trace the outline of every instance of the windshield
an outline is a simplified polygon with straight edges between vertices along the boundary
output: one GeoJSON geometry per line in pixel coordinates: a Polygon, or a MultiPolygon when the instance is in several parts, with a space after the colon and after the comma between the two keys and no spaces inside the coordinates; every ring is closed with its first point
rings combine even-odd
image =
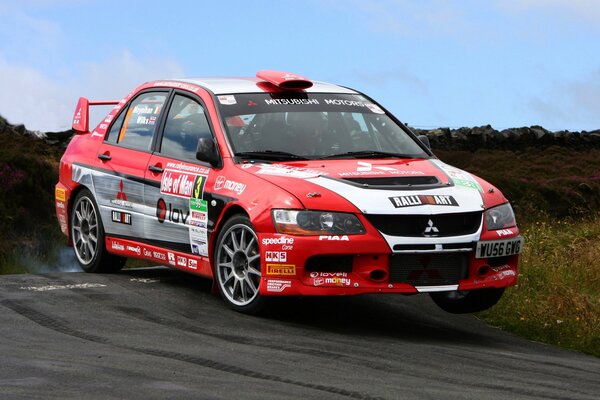
{"type": "Polygon", "coordinates": [[[384,113],[382,109],[361,95],[343,94],[270,93],[218,95],[219,108],[227,129],[227,134],[235,156],[243,159],[256,158],[272,160],[343,158],[384,158],[388,157],[425,158],[429,156],[400,126],[384,113]]]}

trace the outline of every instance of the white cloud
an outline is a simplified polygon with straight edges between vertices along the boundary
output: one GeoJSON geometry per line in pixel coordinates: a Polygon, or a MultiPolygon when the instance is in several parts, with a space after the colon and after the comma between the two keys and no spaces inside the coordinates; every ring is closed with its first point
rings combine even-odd
{"type": "Polygon", "coordinates": [[[399,69],[387,69],[389,70],[370,71],[354,70],[353,73],[359,81],[360,81],[373,86],[387,86],[392,83],[399,82],[420,92],[426,94],[428,93],[428,86],[427,82],[409,72],[399,69]]]}
{"type": "Polygon", "coordinates": [[[534,13],[542,13],[556,18],[563,19],[577,20],[583,22],[598,22],[600,19],[600,1],[596,0],[495,0],[496,5],[502,10],[513,14],[534,13]]]}
{"type": "Polygon", "coordinates": [[[555,84],[548,91],[547,95],[543,97],[535,97],[530,100],[528,104],[532,111],[548,122],[547,125],[563,126],[567,124],[577,130],[594,130],[600,128],[600,115],[598,112],[598,106],[600,103],[600,67],[583,79],[555,84]]]}
{"type": "MultiPolygon", "coordinates": [[[[8,3],[0,0],[0,17],[4,23],[0,25],[0,35],[3,39],[0,44],[0,114],[14,124],[24,123],[28,129],[46,131],[70,129],[72,114],[80,96],[96,99],[120,99],[141,83],[151,80],[183,76],[183,69],[174,61],[154,55],[141,57],[126,49],[116,50],[112,53],[98,52],[99,57],[86,62],[72,63],[73,56],[72,40],[58,21],[38,16],[42,10],[73,6],[80,3],[74,0],[29,0],[8,3]]],[[[92,113],[98,120],[103,116],[92,113]]]]}
{"type": "Polygon", "coordinates": [[[408,36],[433,35],[441,34],[462,35],[464,31],[471,31],[474,25],[466,15],[467,8],[460,4],[456,4],[445,0],[425,0],[417,2],[405,0],[355,0],[342,6],[338,3],[338,8],[347,11],[352,9],[360,15],[360,19],[372,30],[376,32],[390,32],[408,36]]]}
{"type": "Polygon", "coordinates": [[[12,64],[0,57],[0,114],[13,124],[24,123],[28,129],[46,131],[70,129],[72,115],[78,98],[82,96],[92,99],[120,99],[140,84],[150,80],[180,77],[184,75],[183,70],[176,62],[168,59],[160,59],[138,58],[126,50],[98,62],[90,62],[75,66],[69,71],[68,78],[54,79],[43,71],[27,66],[12,64]]]}

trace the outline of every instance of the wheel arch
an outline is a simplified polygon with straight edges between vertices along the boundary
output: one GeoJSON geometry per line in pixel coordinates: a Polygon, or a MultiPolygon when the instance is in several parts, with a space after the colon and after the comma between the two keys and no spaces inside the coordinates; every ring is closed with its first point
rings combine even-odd
{"type": "Polygon", "coordinates": [[[238,214],[242,214],[250,218],[249,213],[241,205],[237,204],[232,204],[226,207],[217,221],[214,230],[212,231],[209,246],[209,251],[211,267],[214,273],[214,251],[217,239],[220,232],[224,224],[228,220],[233,216],[238,214]]]}
{"type": "MultiPolygon", "coordinates": [[[[78,184],[71,190],[67,206],[67,225],[68,239],[67,241],[69,246],[73,245],[72,239],[71,226],[72,210],[74,202],[78,195],[81,191],[86,189],[91,191],[86,185],[78,184]]],[[[100,219],[102,217],[99,215],[100,219]]]]}

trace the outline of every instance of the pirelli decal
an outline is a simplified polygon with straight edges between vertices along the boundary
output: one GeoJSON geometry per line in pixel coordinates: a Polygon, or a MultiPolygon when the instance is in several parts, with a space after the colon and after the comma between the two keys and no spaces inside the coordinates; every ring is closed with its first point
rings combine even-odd
{"type": "Polygon", "coordinates": [[[268,275],[284,275],[291,276],[296,275],[296,266],[292,264],[266,264],[267,268],[266,273],[268,275]]]}
{"type": "Polygon", "coordinates": [[[397,208],[411,207],[427,205],[442,206],[459,206],[459,205],[453,196],[447,195],[410,195],[406,196],[400,196],[388,197],[394,207],[397,208]]]}

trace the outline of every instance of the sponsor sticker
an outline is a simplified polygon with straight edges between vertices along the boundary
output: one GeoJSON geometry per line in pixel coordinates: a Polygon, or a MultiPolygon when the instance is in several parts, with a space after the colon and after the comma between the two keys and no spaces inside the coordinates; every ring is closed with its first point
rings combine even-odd
{"type": "Polygon", "coordinates": [[[55,199],[60,202],[65,202],[66,200],[66,190],[62,188],[57,188],[59,187],[55,188],[55,199]]]}
{"type": "Polygon", "coordinates": [[[341,286],[345,287],[350,286],[352,282],[347,273],[343,272],[330,272],[332,273],[324,272],[311,272],[309,276],[313,279],[313,286],[341,286]]]}
{"type": "Polygon", "coordinates": [[[400,196],[388,197],[394,207],[398,208],[420,206],[426,205],[443,206],[459,206],[459,205],[452,195],[409,195],[407,196],[400,196]]]}
{"type": "Polygon", "coordinates": [[[339,277],[344,278],[348,277],[348,273],[344,272],[312,272],[308,275],[312,278],[322,277],[326,278],[331,277],[339,277]]]}
{"type": "MultiPolygon", "coordinates": [[[[195,193],[197,188],[196,185],[196,176],[188,173],[169,170],[165,170],[162,177],[160,192],[163,194],[187,198],[191,198],[195,193]]],[[[203,183],[201,179],[200,184],[203,183]]]]}
{"type": "Polygon", "coordinates": [[[499,271],[510,269],[512,269],[512,267],[508,264],[502,264],[504,265],[494,266],[489,267],[494,271],[498,272],[499,271]]]}
{"type": "Polygon", "coordinates": [[[274,262],[278,263],[281,262],[285,263],[287,260],[287,252],[266,251],[265,254],[265,261],[268,262],[274,262]]]}
{"type": "Polygon", "coordinates": [[[267,291],[269,292],[280,293],[287,289],[291,287],[291,281],[289,280],[270,279],[268,280],[267,281],[267,291]]]}
{"type": "Polygon", "coordinates": [[[139,104],[134,107],[133,112],[135,114],[153,114],[154,112],[154,107],[149,106],[145,104],[139,104]]]}
{"type": "Polygon", "coordinates": [[[169,252],[167,253],[168,259],[168,263],[171,265],[176,265],[175,258],[175,257],[174,253],[169,252]]]}
{"type": "Polygon", "coordinates": [[[116,206],[126,207],[130,208],[133,207],[133,204],[127,200],[127,196],[125,192],[124,191],[124,183],[122,179],[119,184],[119,190],[117,193],[116,199],[111,199],[111,204],[118,205],[116,206]]]}
{"type": "Polygon", "coordinates": [[[111,249],[119,251],[123,251],[125,250],[125,246],[121,243],[120,242],[112,241],[111,244],[111,249]]]}
{"type": "Polygon", "coordinates": [[[374,113],[379,114],[384,114],[384,111],[377,105],[370,103],[365,103],[366,107],[371,111],[374,113]]]}
{"type": "Polygon", "coordinates": [[[198,175],[200,176],[197,176],[194,182],[194,189],[192,197],[196,199],[199,199],[203,198],[204,186],[207,177],[202,175],[198,175]]]}
{"type": "Polygon", "coordinates": [[[292,264],[268,264],[266,265],[267,269],[267,272],[266,270],[267,275],[289,275],[291,276],[296,275],[296,266],[292,264]]]}
{"type": "Polygon", "coordinates": [[[173,81],[156,81],[153,86],[157,87],[161,87],[165,86],[170,87],[174,87],[183,89],[196,93],[199,89],[200,88],[194,85],[181,82],[173,81]]]}
{"type": "Polygon", "coordinates": [[[495,276],[499,279],[503,279],[508,277],[512,277],[516,276],[516,272],[515,271],[511,269],[512,270],[505,270],[500,272],[495,276]]]}
{"type": "Polygon", "coordinates": [[[131,225],[132,223],[132,218],[130,213],[112,210],[111,213],[111,220],[116,223],[131,225]]]}
{"type": "Polygon", "coordinates": [[[216,179],[213,187],[216,192],[223,189],[232,191],[240,195],[245,191],[247,185],[242,183],[227,179],[223,176],[218,176],[216,179]]]}
{"type": "Polygon", "coordinates": [[[222,96],[218,96],[219,103],[223,105],[234,105],[238,102],[236,102],[235,96],[231,95],[220,95],[222,96]]]}
{"type": "Polygon", "coordinates": [[[163,198],[159,198],[157,202],[156,209],[156,215],[159,222],[164,224],[165,220],[178,224],[186,224],[190,214],[190,210],[175,207],[170,203],[166,203],[163,198]]]}
{"type": "Polygon", "coordinates": [[[168,162],[166,165],[166,169],[188,172],[195,174],[209,175],[210,170],[207,168],[194,165],[190,165],[182,163],[168,162]]]}
{"type": "MultiPolygon", "coordinates": [[[[193,214],[193,212],[202,213],[202,214],[207,213],[208,209],[207,206],[207,201],[199,199],[193,198],[195,199],[190,199],[190,210],[193,214]]],[[[199,215],[201,214],[197,214],[195,215],[199,215]]]]}
{"type": "Polygon", "coordinates": [[[292,237],[281,236],[277,237],[263,238],[261,242],[263,246],[264,245],[293,245],[294,243],[294,238],[292,237]]]}
{"type": "Polygon", "coordinates": [[[140,246],[136,246],[128,245],[126,247],[127,251],[137,254],[138,256],[141,255],[142,251],[141,247],[140,246]]]}
{"type": "Polygon", "coordinates": [[[496,232],[499,237],[508,236],[513,235],[515,233],[510,229],[500,229],[502,230],[497,230],[496,232]]]}
{"type": "Polygon", "coordinates": [[[483,193],[483,190],[479,184],[472,175],[464,171],[455,168],[438,160],[430,160],[437,166],[445,173],[446,173],[455,185],[463,187],[477,190],[483,193]]]}
{"type": "Polygon", "coordinates": [[[340,172],[338,176],[357,176],[390,175],[424,175],[424,171],[399,170],[395,168],[387,166],[375,166],[371,163],[362,161],[358,161],[357,166],[355,171],[350,171],[340,172]]]}
{"type": "Polygon", "coordinates": [[[196,270],[198,266],[197,261],[197,260],[192,259],[188,259],[188,268],[196,270]]]}
{"type": "Polygon", "coordinates": [[[318,105],[320,104],[317,99],[264,99],[266,105],[318,105]]]}
{"type": "Polygon", "coordinates": [[[320,235],[319,238],[320,241],[348,241],[350,240],[348,236],[346,235],[339,236],[337,235],[320,235]]]}
{"type": "Polygon", "coordinates": [[[136,120],[136,124],[143,125],[154,125],[156,122],[156,116],[152,116],[148,117],[140,115],[141,116],[138,116],[136,120]]]}
{"type": "Polygon", "coordinates": [[[177,256],[177,265],[184,267],[188,266],[187,265],[187,258],[182,256],[177,256]]]}
{"type": "Polygon", "coordinates": [[[283,176],[304,179],[313,178],[324,175],[328,175],[326,173],[319,171],[295,167],[278,165],[264,164],[259,164],[257,174],[265,175],[278,176],[283,176]]]}

